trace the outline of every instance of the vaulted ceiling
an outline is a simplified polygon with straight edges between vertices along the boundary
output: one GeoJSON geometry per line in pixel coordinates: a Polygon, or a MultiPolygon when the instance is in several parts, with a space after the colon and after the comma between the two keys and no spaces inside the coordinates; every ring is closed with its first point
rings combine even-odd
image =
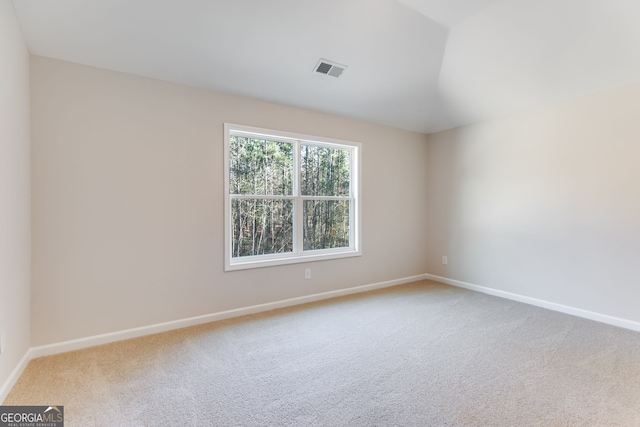
{"type": "Polygon", "coordinates": [[[214,90],[233,93],[352,117],[419,132],[429,133],[517,112],[631,82],[640,81],[640,1],[634,0],[53,0],[13,0],[29,51],[33,54],[214,90]],[[320,57],[348,66],[338,79],[314,71],[320,57]]]}

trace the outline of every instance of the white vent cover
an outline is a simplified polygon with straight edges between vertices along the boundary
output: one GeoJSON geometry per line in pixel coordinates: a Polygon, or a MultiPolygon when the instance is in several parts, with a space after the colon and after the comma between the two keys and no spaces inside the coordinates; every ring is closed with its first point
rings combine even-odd
{"type": "Polygon", "coordinates": [[[335,77],[339,77],[347,67],[347,66],[323,59],[320,59],[314,68],[314,72],[315,72],[335,77]]]}

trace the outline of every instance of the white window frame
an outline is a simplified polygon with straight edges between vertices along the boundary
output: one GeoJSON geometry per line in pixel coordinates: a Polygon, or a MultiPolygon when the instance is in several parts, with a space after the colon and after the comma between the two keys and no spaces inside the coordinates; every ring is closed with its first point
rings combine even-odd
{"type": "Polygon", "coordinates": [[[224,123],[224,233],[225,271],[229,271],[332,259],[361,256],[361,143],[335,139],[233,124],[224,123]],[[299,146],[304,143],[333,148],[348,149],[351,153],[351,170],[350,193],[347,199],[351,200],[350,211],[350,247],[303,251],[303,223],[302,218],[303,202],[308,199],[345,200],[345,197],[303,196],[299,194],[300,172],[299,146]],[[253,196],[231,195],[229,178],[230,158],[230,134],[271,139],[270,140],[294,143],[294,188],[292,196],[253,196]],[[294,199],[294,209],[293,252],[232,258],[233,235],[231,220],[231,207],[233,198],[247,198],[284,199],[294,199]]]}

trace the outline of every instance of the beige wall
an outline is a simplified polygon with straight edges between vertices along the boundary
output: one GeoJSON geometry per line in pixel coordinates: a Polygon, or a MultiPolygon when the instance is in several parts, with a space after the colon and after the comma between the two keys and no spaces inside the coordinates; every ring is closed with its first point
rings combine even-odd
{"type": "Polygon", "coordinates": [[[521,115],[429,136],[427,192],[429,199],[429,252],[427,270],[432,274],[639,322],[640,280],[640,85],[636,84],[569,101],[521,115]],[[445,267],[441,262],[441,255],[448,255],[449,263],[445,267]]]}
{"type": "MultiPolygon", "coordinates": [[[[640,85],[626,86],[519,115],[437,134],[429,137],[335,116],[32,56],[33,221],[32,345],[40,345],[317,293],[427,273],[640,322],[636,304],[639,299],[640,211],[639,122],[640,85]],[[363,257],[225,273],[223,269],[222,123],[226,122],[357,141],[363,143],[363,257]],[[310,267],[314,278],[303,280],[303,270],[310,267]],[[447,267],[440,263],[442,254],[450,257],[447,267]]],[[[13,174],[0,182],[0,203],[11,207],[0,220],[1,230],[12,237],[0,240],[2,285],[0,325],[9,331],[11,352],[0,359],[0,382],[28,347],[29,254],[28,237],[28,91],[23,80],[28,71],[27,56],[8,1],[3,2],[2,27],[2,90],[11,92],[0,100],[3,151],[1,174],[13,174]]]]}
{"type": "Polygon", "coordinates": [[[29,54],[24,44],[11,1],[7,0],[0,0],[0,335],[5,335],[6,343],[6,350],[0,357],[0,390],[30,346],[30,245],[30,158],[29,103],[29,54]]]}
{"type": "Polygon", "coordinates": [[[229,95],[225,95],[139,77],[32,56],[33,216],[33,345],[41,345],[225,310],[422,274],[427,251],[424,215],[427,200],[424,192],[426,136],[340,117],[229,95]],[[223,122],[234,123],[361,142],[363,163],[363,257],[224,273],[223,264],[223,122]],[[304,281],[304,268],[312,268],[312,279],[304,281]]]}

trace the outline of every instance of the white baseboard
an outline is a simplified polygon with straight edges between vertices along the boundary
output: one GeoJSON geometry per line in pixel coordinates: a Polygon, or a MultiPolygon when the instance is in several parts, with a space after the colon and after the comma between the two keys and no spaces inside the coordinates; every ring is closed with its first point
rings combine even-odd
{"type": "Polygon", "coordinates": [[[41,357],[119,341],[196,325],[251,314],[337,297],[352,294],[359,293],[426,279],[427,275],[423,274],[389,281],[315,294],[268,303],[183,319],[152,325],[119,331],[31,348],[31,358],[41,357]]]}
{"type": "Polygon", "coordinates": [[[619,318],[512,293],[429,274],[423,274],[415,276],[339,290],[315,294],[215,313],[119,331],[41,346],[33,347],[28,350],[5,382],[0,388],[0,403],[4,400],[21,375],[31,359],[90,347],[196,325],[251,314],[358,293],[394,286],[426,279],[536,306],[640,332],[640,322],[619,318]]]}
{"type": "Polygon", "coordinates": [[[630,320],[607,315],[547,301],[499,290],[451,279],[434,275],[429,274],[425,275],[427,279],[450,285],[475,291],[499,297],[524,303],[583,318],[596,321],[603,323],[636,331],[640,331],[640,322],[630,320]]]}
{"type": "Polygon", "coordinates": [[[26,353],[18,365],[0,388],[0,403],[4,401],[10,390],[15,384],[31,359],[95,346],[138,337],[231,318],[297,305],[389,287],[426,279],[427,274],[414,276],[350,288],[320,293],[273,302],[183,319],[119,331],[41,346],[32,347],[26,353]]]}
{"type": "Polygon", "coordinates": [[[0,388],[0,404],[2,404],[13,387],[17,381],[32,358],[31,349],[29,349],[22,358],[18,364],[9,376],[7,380],[0,388]]]}

